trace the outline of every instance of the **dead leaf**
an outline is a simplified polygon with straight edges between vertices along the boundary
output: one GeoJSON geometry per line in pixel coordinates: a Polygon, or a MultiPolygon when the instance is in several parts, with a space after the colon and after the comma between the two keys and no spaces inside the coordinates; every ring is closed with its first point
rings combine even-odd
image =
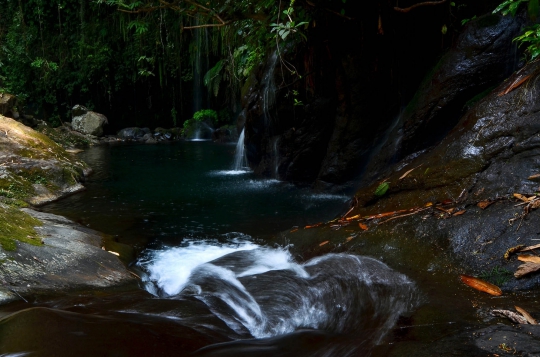
{"type": "Polygon", "coordinates": [[[477,206],[482,209],[486,209],[489,206],[495,202],[487,200],[485,201],[478,202],[477,206]]]}
{"type": "Polygon", "coordinates": [[[528,179],[531,180],[540,180],[540,174],[536,174],[529,176],[528,179]]]}
{"type": "Polygon", "coordinates": [[[298,228],[294,228],[296,229],[292,229],[290,232],[290,233],[294,233],[294,232],[298,231],[298,228]]]}
{"type": "Polygon", "coordinates": [[[323,246],[329,243],[329,241],[325,241],[321,243],[320,242],[319,246],[323,246]]]}
{"type": "Polygon", "coordinates": [[[529,324],[536,325],[537,323],[537,321],[525,310],[517,306],[515,306],[515,309],[526,319],[529,324]]]}
{"type": "Polygon", "coordinates": [[[358,219],[362,216],[360,214],[350,217],[349,217],[344,220],[348,221],[356,219],[358,219]]]}
{"type": "Polygon", "coordinates": [[[536,244],[538,245],[529,246],[525,247],[520,250],[522,252],[528,251],[540,248],[540,244],[536,244]]]}
{"type": "Polygon", "coordinates": [[[451,216],[458,216],[463,215],[466,211],[467,210],[462,210],[457,212],[456,212],[451,216]]]}
{"type": "Polygon", "coordinates": [[[504,91],[499,93],[498,96],[502,96],[507,94],[515,89],[521,85],[527,80],[529,79],[531,75],[530,74],[523,77],[519,77],[510,84],[504,91]]]}
{"type": "Polygon", "coordinates": [[[308,229],[318,227],[322,225],[322,223],[318,223],[313,225],[308,225],[304,227],[304,229],[308,229]]]}
{"type": "Polygon", "coordinates": [[[495,316],[505,317],[509,319],[515,323],[522,324],[528,324],[527,320],[522,316],[512,311],[508,310],[493,310],[492,313],[495,316]]]}
{"type": "Polygon", "coordinates": [[[398,179],[401,180],[403,179],[408,175],[414,170],[419,167],[423,165],[421,165],[414,167],[414,168],[407,171],[398,179]]]}
{"type": "Polygon", "coordinates": [[[508,249],[507,250],[504,255],[504,257],[507,261],[509,259],[511,254],[516,253],[520,251],[524,248],[524,245],[518,245],[513,247],[512,247],[508,249]]]}
{"type": "Polygon", "coordinates": [[[433,206],[433,203],[431,202],[429,202],[425,204],[424,207],[429,207],[433,206]]]}
{"type": "Polygon", "coordinates": [[[443,200],[441,203],[442,205],[446,205],[454,203],[454,201],[450,199],[445,199],[447,200],[443,200]]]}
{"type": "Polygon", "coordinates": [[[524,202],[529,202],[528,198],[523,195],[522,195],[518,193],[514,193],[513,196],[518,199],[524,202]]]}
{"type": "Polygon", "coordinates": [[[114,255],[119,256],[120,256],[120,254],[116,252],[112,251],[106,251],[114,255]]]}
{"type": "Polygon", "coordinates": [[[470,276],[464,275],[460,275],[462,282],[471,287],[477,290],[496,296],[502,295],[501,289],[495,285],[480,279],[470,276]]]}
{"type": "Polygon", "coordinates": [[[346,238],[346,242],[350,242],[354,237],[350,236],[351,237],[346,238]]]}
{"type": "Polygon", "coordinates": [[[368,230],[368,226],[366,224],[360,223],[359,222],[359,227],[363,230],[365,231],[368,230]]]}
{"type": "Polygon", "coordinates": [[[514,275],[516,278],[520,278],[526,275],[537,271],[540,270],[540,264],[529,262],[528,261],[527,263],[520,265],[514,275]]]}
{"type": "Polygon", "coordinates": [[[540,264],[540,257],[531,255],[520,255],[519,257],[518,255],[518,260],[525,262],[530,262],[540,264]]]}

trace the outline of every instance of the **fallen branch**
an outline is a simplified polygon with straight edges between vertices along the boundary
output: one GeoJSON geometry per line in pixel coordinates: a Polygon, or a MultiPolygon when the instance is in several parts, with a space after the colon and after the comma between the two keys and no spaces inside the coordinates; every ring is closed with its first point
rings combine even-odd
{"type": "Polygon", "coordinates": [[[403,13],[407,13],[412,10],[419,7],[426,6],[432,6],[444,4],[447,0],[442,0],[440,1],[428,1],[426,2],[418,3],[407,8],[394,7],[394,10],[403,13]]]}
{"type": "Polygon", "coordinates": [[[505,317],[509,319],[515,323],[522,324],[528,324],[528,321],[522,316],[516,313],[509,310],[492,310],[492,315],[501,317],[505,317]]]}

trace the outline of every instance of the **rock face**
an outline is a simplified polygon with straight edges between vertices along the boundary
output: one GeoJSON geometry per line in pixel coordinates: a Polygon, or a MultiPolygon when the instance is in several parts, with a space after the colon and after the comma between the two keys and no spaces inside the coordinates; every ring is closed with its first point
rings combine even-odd
{"type": "Polygon", "coordinates": [[[135,280],[116,256],[102,249],[102,236],[97,232],[77,224],[61,216],[39,212],[29,209],[22,209],[27,213],[41,221],[44,225],[35,228],[43,243],[41,247],[18,242],[17,251],[5,251],[0,248],[0,269],[2,273],[0,283],[0,303],[20,298],[30,294],[53,292],[60,290],[105,287],[131,282],[135,280]]]}
{"type": "MultiPolygon", "coordinates": [[[[536,99],[536,94],[540,92],[540,64],[535,63],[526,67],[495,89],[464,115],[454,129],[435,148],[410,156],[391,166],[380,174],[371,184],[359,190],[354,201],[357,208],[348,215],[371,216],[391,212],[384,217],[392,217],[392,211],[405,215],[378,226],[384,219],[375,219],[366,223],[372,228],[363,232],[352,219],[352,226],[362,233],[362,240],[379,240],[383,237],[399,237],[399,241],[420,242],[432,246],[443,247],[445,258],[458,263],[456,273],[475,275],[494,269],[505,269],[510,272],[508,281],[501,284],[503,291],[531,289],[540,286],[540,274],[532,274],[516,280],[512,274],[521,263],[513,256],[508,259],[503,258],[507,249],[521,244],[532,245],[537,244],[540,222],[540,216],[534,206],[525,211],[523,203],[513,197],[516,192],[529,197],[540,191],[539,183],[536,175],[540,174],[540,104],[536,99]],[[501,95],[516,78],[528,77],[528,81],[506,95],[501,95]],[[382,181],[389,183],[388,191],[379,197],[374,194],[382,181]]],[[[380,254],[379,251],[369,252],[364,245],[342,245],[344,237],[334,243],[347,251],[362,254],[380,254]]],[[[301,250],[310,250],[295,240],[291,237],[289,241],[301,250]]],[[[305,240],[306,244],[316,245],[317,241],[305,240]]]]}
{"type": "Polygon", "coordinates": [[[90,111],[89,111],[81,115],[77,116],[72,119],[72,128],[77,131],[81,133],[89,135],[98,136],[98,137],[103,135],[103,126],[108,123],[107,119],[104,115],[90,111]]]}
{"type": "MultiPolygon", "coordinates": [[[[321,188],[343,185],[365,173],[377,172],[390,162],[437,143],[457,122],[468,105],[509,75],[516,68],[516,48],[512,41],[525,21],[520,17],[489,15],[470,22],[456,43],[427,77],[403,115],[398,116],[401,103],[396,101],[402,89],[392,79],[395,68],[383,58],[396,56],[381,51],[385,37],[376,36],[365,44],[374,48],[356,49],[352,47],[338,50],[330,45],[325,49],[313,45],[304,56],[304,61],[322,69],[307,80],[307,92],[313,91],[313,97],[304,99],[303,105],[293,106],[289,88],[281,88],[276,83],[288,83],[291,79],[281,78],[282,71],[275,55],[270,57],[264,67],[246,85],[242,94],[244,111],[240,117],[246,120],[246,146],[248,161],[256,173],[295,182],[312,183],[321,188]],[[377,63],[376,68],[369,68],[372,63],[377,63]],[[377,161],[378,166],[369,164],[377,161]]],[[[349,24],[348,32],[355,33],[358,29],[349,24]]],[[[310,67],[304,71],[310,73],[310,67]]]]}
{"type": "Polygon", "coordinates": [[[60,146],[44,135],[12,119],[0,116],[0,160],[1,164],[0,169],[0,197],[14,198],[24,200],[34,205],[44,204],[85,188],[79,182],[83,180],[85,173],[89,172],[87,165],[76,160],[60,146]]]}

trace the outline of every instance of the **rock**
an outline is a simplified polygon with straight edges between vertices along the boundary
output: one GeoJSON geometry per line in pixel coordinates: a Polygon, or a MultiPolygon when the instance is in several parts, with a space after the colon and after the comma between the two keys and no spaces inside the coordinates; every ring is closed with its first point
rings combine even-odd
{"type": "Polygon", "coordinates": [[[222,126],[214,131],[212,134],[212,140],[215,142],[225,143],[238,141],[238,135],[234,135],[236,134],[236,127],[234,126],[222,126]]]}
{"type": "Polygon", "coordinates": [[[527,357],[534,357],[540,355],[540,325],[519,325],[515,326],[499,325],[495,325],[477,331],[472,334],[475,335],[474,344],[479,348],[491,354],[502,354],[502,350],[507,353],[527,357]]]}
{"type": "Polygon", "coordinates": [[[17,104],[17,99],[14,95],[6,93],[0,93],[0,115],[1,115],[13,118],[14,112],[16,112],[14,109],[17,104]]]}
{"type": "Polygon", "coordinates": [[[73,118],[79,116],[81,116],[89,112],[89,109],[79,104],[77,104],[72,108],[71,113],[73,118]]]}
{"type": "Polygon", "coordinates": [[[74,117],[72,120],[72,128],[77,131],[84,134],[89,135],[97,136],[98,137],[103,135],[103,126],[108,123],[107,118],[103,115],[92,111],[88,111],[88,112],[82,115],[74,117]]]}
{"type": "MultiPolygon", "coordinates": [[[[7,251],[0,249],[0,259],[2,263],[2,278],[9,287],[11,292],[15,292],[24,297],[33,294],[85,288],[107,287],[131,282],[135,280],[116,256],[106,251],[101,249],[103,237],[100,233],[77,224],[63,217],[51,214],[39,212],[29,209],[22,210],[43,223],[35,228],[44,245],[38,246],[17,242],[17,251],[7,251]]],[[[14,295],[4,296],[0,292],[0,299],[12,300],[14,295]]]]}
{"type": "Polygon", "coordinates": [[[55,200],[82,189],[79,182],[83,180],[87,166],[69,154],[59,145],[46,136],[12,119],[0,116],[0,132],[5,134],[0,136],[0,160],[3,164],[0,168],[0,187],[3,191],[2,197],[21,200],[37,205],[55,200]]]}
{"type": "Polygon", "coordinates": [[[154,144],[158,142],[155,138],[151,137],[152,138],[149,138],[146,140],[145,141],[146,144],[154,144]]]}
{"type": "Polygon", "coordinates": [[[142,141],[146,141],[150,139],[153,139],[153,135],[151,133],[147,133],[149,134],[145,134],[142,138],[142,141]]]}
{"type": "Polygon", "coordinates": [[[133,140],[142,138],[145,134],[149,134],[146,130],[136,127],[128,127],[130,128],[125,128],[120,130],[117,134],[118,138],[125,139],[133,140]]]}

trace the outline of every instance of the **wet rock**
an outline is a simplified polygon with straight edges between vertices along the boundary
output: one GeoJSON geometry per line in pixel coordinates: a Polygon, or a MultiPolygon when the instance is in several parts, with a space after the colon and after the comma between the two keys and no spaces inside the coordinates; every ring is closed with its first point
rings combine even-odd
{"type": "Polygon", "coordinates": [[[534,357],[540,355],[540,326],[536,325],[519,325],[513,326],[499,325],[484,328],[472,334],[476,337],[474,341],[476,347],[493,354],[503,354],[507,353],[527,357],[534,357]]]}
{"type": "Polygon", "coordinates": [[[144,130],[148,128],[141,129],[143,128],[133,127],[129,127],[131,128],[125,128],[120,130],[117,134],[118,138],[125,139],[131,139],[131,140],[143,138],[142,137],[150,132],[146,130],[144,130]]]}
{"type": "Polygon", "coordinates": [[[367,170],[370,179],[388,164],[440,142],[444,137],[458,122],[468,109],[490,93],[500,82],[508,77],[520,64],[518,50],[513,40],[520,32],[526,22],[526,16],[521,15],[517,17],[488,14],[469,22],[453,48],[445,54],[424,80],[415,95],[401,115],[380,152],[376,152],[367,170]]]}
{"type": "MultiPolygon", "coordinates": [[[[373,220],[369,230],[363,232],[354,221],[352,228],[362,233],[362,241],[371,240],[375,242],[395,236],[398,240],[421,242],[434,249],[440,249],[445,258],[455,264],[455,274],[463,273],[477,276],[495,269],[509,271],[508,275],[498,283],[504,292],[515,290],[526,290],[540,286],[540,274],[532,274],[516,280],[512,275],[520,263],[514,255],[507,260],[503,256],[511,246],[536,244],[539,236],[540,216],[535,209],[524,215],[524,205],[516,206],[519,202],[512,197],[515,192],[531,196],[540,190],[538,182],[528,178],[540,172],[540,105],[533,94],[540,92],[540,64],[534,62],[496,88],[464,115],[448,136],[432,149],[423,151],[397,162],[356,193],[354,202],[358,207],[348,215],[369,216],[403,210],[405,216],[377,225],[386,219],[373,220]],[[499,96],[517,76],[531,75],[529,81],[506,95],[499,96]],[[382,196],[376,196],[375,192],[382,181],[389,183],[389,190],[382,196]],[[494,203],[483,209],[476,205],[484,200],[494,203]],[[445,202],[447,206],[435,206],[445,202]],[[453,216],[457,211],[462,211],[459,215],[453,216]]],[[[297,233],[299,241],[291,234],[287,238],[303,256],[323,254],[330,248],[319,247],[315,244],[324,238],[313,239],[312,233],[297,233]]],[[[328,237],[323,228],[317,232],[331,243],[324,246],[336,247],[360,254],[367,254],[366,247],[359,244],[343,244],[348,236],[328,237]]],[[[389,255],[382,244],[371,253],[389,255]]],[[[409,254],[420,261],[413,248],[409,254]]],[[[427,264],[421,269],[429,269],[427,264]]]]}
{"type": "Polygon", "coordinates": [[[232,126],[222,126],[214,131],[212,134],[212,140],[215,142],[225,143],[238,141],[238,135],[234,135],[236,134],[236,127],[232,126]]]}
{"type": "MultiPolygon", "coordinates": [[[[42,225],[35,228],[44,245],[38,246],[17,242],[17,251],[7,251],[0,249],[1,270],[4,288],[8,288],[11,293],[17,293],[23,297],[39,293],[54,292],[60,290],[83,288],[107,287],[134,281],[133,277],[115,255],[101,249],[102,237],[100,233],[82,226],[60,216],[44,213],[29,209],[23,209],[24,212],[41,221],[42,225]]],[[[12,299],[13,295],[8,294],[5,299],[12,299]]]]}
{"type": "Polygon", "coordinates": [[[91,111],[89,111],[82,115],[77,116],[72,119],[72,129],[84,134],[98,137],[103,135],[103,126],[108,123],[107,119],[104,115],[91,111]]]}

